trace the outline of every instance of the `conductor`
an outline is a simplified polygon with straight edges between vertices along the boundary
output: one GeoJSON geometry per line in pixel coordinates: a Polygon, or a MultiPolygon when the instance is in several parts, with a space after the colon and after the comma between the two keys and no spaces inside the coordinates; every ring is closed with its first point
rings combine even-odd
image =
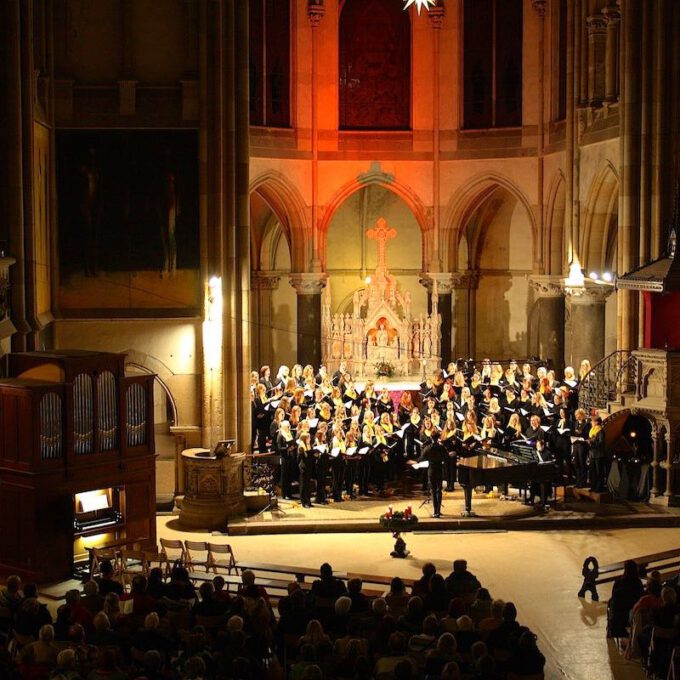
{"type": "Polygon", "coordinates": [[[432,495],[433,509],[433,517],[437,518],[441,517],[442,490],[443,480],[443,465],[447,458],[447,450],[439,441],[440,436],[438,431],[434,430],[431,435],[431,443],[424,447],[420,456],[418,462],[428,461],[428,479],[432,495]]]}

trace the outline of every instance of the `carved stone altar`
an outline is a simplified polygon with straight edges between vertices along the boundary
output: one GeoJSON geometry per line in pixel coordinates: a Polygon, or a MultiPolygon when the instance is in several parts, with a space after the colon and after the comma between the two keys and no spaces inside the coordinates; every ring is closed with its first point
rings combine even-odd
{"type": "Polygon", "coordinates": [[[228,518],[243,514],[245,510],[245,501],[243,495],[243,467],[245,456],[241,452],[218,458],[206,449],[195,448],[182,451],[185,477],[185,496],[181,503],[179,522],[183,528],[200,529],[226,529],[228,518]]]}
{"type": "Polygon", "coordinates": [[[431,287],[431,313],[412,317],[410,293],[402,294],[395,279],[387,268],[387,241],[396,238],[397,230],[388,226],[384,218],[379,218],[374,228],[367,230],[367,237],[377,243],[377,267],[366,288],[354,291],[352,314],[332,313],[330,286],[325,289],[322,314],[322,362],[333,373],[343,361],[353,376],[375,377],[378,363],[390,363],[396,376],[431,374],[441,363],[441,317],[438,310],[438,293],[436,280],[431,287]]]}

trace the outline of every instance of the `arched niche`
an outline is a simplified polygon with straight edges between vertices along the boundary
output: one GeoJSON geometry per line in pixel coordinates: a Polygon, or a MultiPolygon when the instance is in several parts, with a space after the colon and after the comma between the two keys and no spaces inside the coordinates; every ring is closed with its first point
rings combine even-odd
{"type": "Polygon", "coordinates": [[[259,365],[265,364],[272,365],[276,361],[290,366],[296,362],[297,350],[297,305],[296,292],[290,283],[289,277],[291,270],[291,255],[287,239],[280,222],[271,218],[264,236],[262,254],[262,271],[268,271],[278,278],[278,283],[272,288],[260,288],[258,293],[262,299],[261,312],[253,317],[253,323],[256,325],[260,341],[261,355],[259,365]],[[270,313],[265,309],[268,292],[270,293],[270,313]]]}
{"type": "Polygon", "coordinates": [[[474,317],[472,323],[473,353],[479,357],[486,356],[494,358],[526,357],[529,350],[528,312],[530,304],[528,277],[533,268],[533,228],[530,214],[518,196],[503,186],[496,185],[483,188],[478,201],[472,203],[466,220],[459,233],[460,239],[456,249],[459,266],[464,264],[466,270],[477,272],[477,284],[469,293],[474,299],[472,306],[474,317]]]}
{"type": "Polygon", "coordinates": [[[399,196],[385,187],[377,184],[366,184],[345,198],[330,218],[325,241],[326,245],[325,259],[333,303],[333,312],[345,312],[340,307],[340,301],[350,299],[354,291],[365,286],[367,277],[375,271],[377,260],[376,242],[368,239],[366,233],[382,216],[397,232],[397,237],[387,243],[387,267],[396,278],[402,291],[412,293],[412,315],[427,313],[427,296],[425,288],[420,284],[420,276],[423,266],[423,239],[420,224],[407,203],[399,196]]]}
{"type": "MultiPolygon", "coordinates": [[[[586,273],[594,272],[600,275],[604,272],[616,272],[618,255],[618,226],[619,180],[612,164],[608,162],[595,177],[589,190],[585,213],[584,228],[581,248],[586,273]]],[[[617,349],[617,295],[613,294],[608,296],[605,306],[604,352],[605,356],[617,349]]]]}

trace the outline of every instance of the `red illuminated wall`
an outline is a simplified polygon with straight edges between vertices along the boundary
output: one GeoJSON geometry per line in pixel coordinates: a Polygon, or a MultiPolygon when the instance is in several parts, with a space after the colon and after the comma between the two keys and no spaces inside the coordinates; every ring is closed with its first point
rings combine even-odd
{"type": "Polygon", "coordinates": [[[680,350],[680,293],[669,293],[665,294],[644,292],[645,325],[644,342],[645,348],[668,349],[680,350]]]}

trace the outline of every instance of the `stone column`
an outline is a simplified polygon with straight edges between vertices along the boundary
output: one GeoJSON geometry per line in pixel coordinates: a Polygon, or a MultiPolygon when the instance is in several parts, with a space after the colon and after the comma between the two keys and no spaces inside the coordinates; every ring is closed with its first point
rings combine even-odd
{"type": "Polygon", "coordinates": [[[564,294],[562,287],[562,280],[555,276],[534,275],[529,278],[530,286],[534,292],[536,300],[536,347],[539,357],[550,361],[554,369],[562,369],[564,359],[564,323],[565,317],[564,294]]]}
{"type": "MultiPolygon", "coordinates": [[[[640,174],[641,152],[640,146],[641,126],[641,103],[642,99],[640,66],[642,58],[640,34],[643,4],[641,0],[627,0],[623,8],[621,19],[621,100],[620,113],[621,119],[619,141],[621,170],[619,206],[618,253],[617,272],[628,272],[639,265],[640,239],[640,174]]],[[[639,317],[638,312],[638,292],[630,290],[621,290],[617,296],[617,349],[630,349],[637,346],[639,317]]]]}
{"type": "Polygon", "coordinates": [[[468,358],[475,352],[474,337],[476,329],[475,298],[479,280],[479,272],[470,270],[456,275],[453,280],[452,293],[452,310],[453,314],[452,339],[452,355],[456,358],[468,358]]]}
{"type": "Polygon", "coordinates": [[[290,277],[290,283],[295,288],[297,295],[297,360],[301,365],[310,364],[316,369],[320,365],[322,353],[321,330],[321,293],[327,282],[327,273],[293,273],[290,277]]]}
{"type": "Polygon", "coordinates": [[[318,231],[318,215],[319,211],[318,200],[318,141],[319,137],[318,112],[317,58],[318,38],[318,29],[325,14],[325,8],[322,0],[309,0],[307,11],[311,30],[311,142],[312,216],[312,260],[311,267],[314,272],[321,272],[320,235],[318,231]]]}
{"type": "Polygon", "coordinates": [[[664,492],[664,496],[669,497],[673,495],[674,477],[674,451],[673,449],[674,445],[671,426],[669,427],[666,433],[666,446],[667,452],[666,459],[662,466],[666,468],[666,487],[664,492]]]}
{"type": "Polygon", "coordinates": [[[650,466],[651,483],[650,494],[652,498],[659,495],[659,483],[660,447],[660,439],[656,430],[652,430],[652,460],[650,466]]]}
{"type": "MultiPolygon", "coordinates": [[[[440,241],[440,106],[440,35],[445,13],[443,3],[438,3],[437,6],[431,8],[428,15],[433,29],[432,41],[433,53],[433,74],[432,78],[433,112],[432,128],[433,134],[433,219],[432,252],[430,267],[431,271],[439,271],[442,267],[440,241]]],[[[444,346],[444,337],[442,329],[442,349],[444,346]]],[[[450,333],[448,346],[450,347],[450,333]]]]}
{"type": "Polygon", "coordinates": [[[273,291],[279,287],[280,276],[272,272],[256,271],[251,273],[252,305],[252,329],[251,336],[253,343],[253,368],[258,369],[263,365],[271,365],[274,359],[272,331],[273,325],[273,291]]]}
{"type": "Polygon", "coordinates": [[[425,272],[421,274],[420,282],[428,291],[428,313],[431,313],[431,296],[433,282],[437,280],[438,298],[438,307],[441,318],[441,363],[445,368],[453,357],[453,326],[452,303],[452,293],[457,282],[462,276],[449,273],[441,273],[425,272]]]}
{"type": "Polygon", "coordinates": [[[583,285],[571,286],[565,286],[564,290],[566,301],[566,313],[567,317],[565,339],[565,364],[572,366],[577,370],[582,359],[588,359],[593,365],[604,356],[605,327],[605,300],[613,290],[613,286],[607,285],[600,285],[587,281],[583,285]]]}
{"type": "Polygon", "coordinates": [[[601,14],[588,16],[587,22],[588,44],[588,104],[592,107],[601,107],[605,94],[605,75],[607,28],[607,18],[601,14]]]}
{"type": "Polygon", "coordinates": [[[250,178],[249,113],[250,101],[249,70],[249,3],[238,1],[235,5],[235,21],[236,34],[235,49],[235,91],[236,99],[235,122],[235,158],[236,172],[234,180],[235,190],[235,255],[237,270],[236,275],[237,321],[236,336],[237,350],[238,450],[249,453],[252,442],[250,392],[251,350],[250,327],[250,270],[251,264],[250,241],[250,178]]]}
{"type": "Polygon", "coordinates": [[[606,7],[601,11],[607,22],[606,31],[606,53],[605,84],[605,100],[609,103],[613,103],[618,101],[619,93],[619,31],[621,14],[618,6],[615,5],[606,7]]]}

